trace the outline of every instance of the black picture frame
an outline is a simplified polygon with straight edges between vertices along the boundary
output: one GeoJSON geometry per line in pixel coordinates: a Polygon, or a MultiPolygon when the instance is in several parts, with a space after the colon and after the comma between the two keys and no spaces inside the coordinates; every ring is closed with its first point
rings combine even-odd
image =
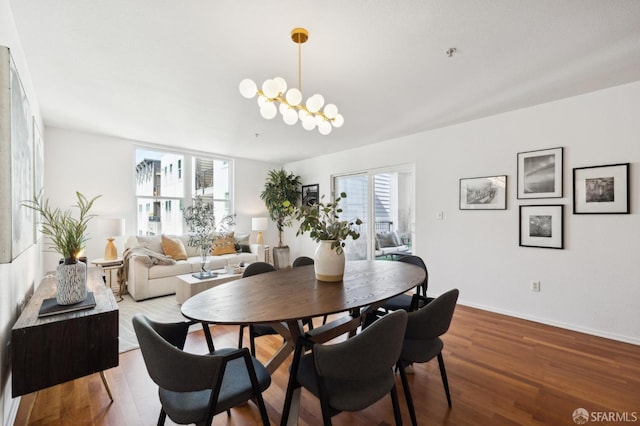
{"type": "Polygon", "coordinates": [[[531,247],[560,249],[564,249],[564,205],[521,205],[519,208],[519,245],[523,247],[531,247]]]}
{"type": "Polygon", "coordinates": [[[630,188],[629,163],[621,163],[605,165],[573,168],[573,214],[630,214],[630,188]]]}
{"type": "Polygon", "coordinates": [[[506,210],[506,199],[507,177],[506,175],[491,176],[470,178],[461,178],[459,186],[459,210],[506,210]]]}
{"type": "Polygon", "coordinates": [[[302,199],[302,206],[313,206],[318,204],[319,200],[319,184],[313,184],[309,185],[302,185],[302,193],[301,195],[302,199]]]}
{"type": "Polygon", "coordinates": [[[563,198],[563,147],[517,153],[517,199],[523,199],[546,198],[563,198]]]}

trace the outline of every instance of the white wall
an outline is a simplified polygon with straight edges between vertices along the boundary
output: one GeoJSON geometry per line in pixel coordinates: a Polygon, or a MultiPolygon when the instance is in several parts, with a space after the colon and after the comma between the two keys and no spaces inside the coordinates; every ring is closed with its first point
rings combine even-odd
{"type": "MultiPolygon", "coordinates": [[[[9,367],[8,344],[11,334],[11,329],[17,318],[17,304],[22,301],[29,288],[39,281],[42,274],[40,266],[40,249],[35,245],[29,248],[10,263],[0,265],[0,421],[5,425],[12,424],[17,410],[19,399],[11,399],[10,383],[11,379],[9,367]]],[[[9,47],[30,104],[30,110],[39,124],[39,128],[43,129],[38,101],[34,92],[31,78],[13,19],[11,8],[8,0],[0,0],[0,46],[9,47]]]]}
{"type": "MultiPolygon", "coordinates": [[[[416,163],[416,227],[415,252],[426,260],[430,275],[429,290],[433,296],[455,286],[461,290],[460,303],[624,341],[640,344],[640,221],[640,174],[637,169],[640,158],[640,81],[597,92],[326,156],[284,165],[287,170],[300,175],[305,184],[320,182],[320,193],[330,193],[330,175],[398,164],[416,163]],[[572,215],[572,167],[631,162],[631,215],[572,215]],[[516,200],[517,152],[564,146],[564,197],[554,199],[516,200]],[[565,204],[565,250],[518,247],[519,204],[565,204]],[[458,210],[459,178],[508,174],[507,211],[462,211],[458,210]],[[531,280],[541,280],[541,293],[530,292],[531,280]],[[435,220],[437,211],[444,211],[444,221],[435,220]]],[[[285,237],[292,248],[292,257],[312,254],[315,246],[308,238],[296,239],[294,229],[289,229],[285,237]]]]}
{"type": "MultiPolygon", "coordinates": [[[[140,142],[55,128],[45,127],[45,191],[52,204],[65,209],[76,203],[75,190],[79,191],[88,197],[102,195],[95,203],[92,212],[99,216],[121,217],[125,218],[125,234],[135,235],[136,206],[134,174],[135,166],[135,149],[143,143],[140,142]]],[[[266,216],[266,209],[259,195],[264,183],[268,170],[281,167],[275,164],[235,158],[234,164],[235,212],[237,216],[236,231],[248,233],[251,229],[251,216],[266,216]]],[[[89,260],[103,257],[106,239],[101,236],[97,221],[91,221],[88,230],[91,237],[87,244],[86,253],[89,260]]],[[[59,255],[46,253],[44,270],[55,269],[59,255]]],[[[126,237],[118,237],[115,242],[120,255],[122,252],[126,237]]],[[[276,239],[275,226],[266,233],[266,238],[276,239]]],[[[216,155],[213,153],[203,153],[203,155],[216,155]]],[[[143,144],[149,148],[153,145],[143,144]]]]}

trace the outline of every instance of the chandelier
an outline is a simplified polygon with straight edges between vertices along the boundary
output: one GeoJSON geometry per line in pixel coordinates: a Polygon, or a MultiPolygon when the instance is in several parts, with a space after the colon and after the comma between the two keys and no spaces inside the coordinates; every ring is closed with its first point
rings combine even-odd
{"type": "Polygon", "coordinates": [[[298,44],[298,88],[291,88],[287,90],[287,82],[281,77],[265,80],[260,90],[252,79],[245,79],[240,82],[239,87],[240,93],[249,100],[257,95],[258,104],[262,117],[266,119],[273,119],[279,111],[285,123],[291,126],[300,120],[303,128],[310,131],[317,127],[319,132],[324,135],[331,133],[333,127],[341,127],[344,122],[343,116],[338,113],[337,105],[329,103],[325,105],[324,97],[319,94],[315,94],[308,98],[303,105],[302,101],[303,97],[301,90],[301,45],[308,40],[309,34],[305,28],[294,28],[291,33],[292,40],[298,44]]]}

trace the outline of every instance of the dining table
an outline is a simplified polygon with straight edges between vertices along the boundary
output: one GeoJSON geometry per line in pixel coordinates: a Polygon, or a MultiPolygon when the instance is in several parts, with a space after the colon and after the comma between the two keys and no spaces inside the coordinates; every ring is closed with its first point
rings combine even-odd
{"type": "Polygon", "coordinates": [[[421,268],[408,263],[384,260],[358,260],[346,262],[343,280],[338,282],[324,282],[316,279],[313,265],[293,268],[284,268],[271,272],[250,276],[216,286],[193,296],[182,303],[181,312],[186,318],[206,324],[244,325],[255,324],[270,324],[283,338],[283,344],[264,365],[271,375],[294,350],[297,338],[302,335],[321,344],[346,333],[353,334],[366,316],[383,304],[385,300],[408,291],[424,281],[427,273],[421,268]],[[337,313],[347,313],[328,323],[307,331],[303,327],[303,320],[337,313]]]}

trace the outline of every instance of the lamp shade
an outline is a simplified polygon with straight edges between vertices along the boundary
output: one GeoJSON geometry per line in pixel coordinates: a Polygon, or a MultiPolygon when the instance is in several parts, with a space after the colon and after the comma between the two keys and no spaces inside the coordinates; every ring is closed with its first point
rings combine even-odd
{"type": "Polygon", "coordinates": [[[255,231],[264,231],[268,229],[268,219],[265,217],[261,217],[257,218],[252,218],[252,230],[255,231]]]}
{"type": "Polygon", "coordinates": [[[102,218],[100,221],[100,225],[103,235],[110,237],[114,237],[123,236],[125,233],[125,218],[102,218]]]}

